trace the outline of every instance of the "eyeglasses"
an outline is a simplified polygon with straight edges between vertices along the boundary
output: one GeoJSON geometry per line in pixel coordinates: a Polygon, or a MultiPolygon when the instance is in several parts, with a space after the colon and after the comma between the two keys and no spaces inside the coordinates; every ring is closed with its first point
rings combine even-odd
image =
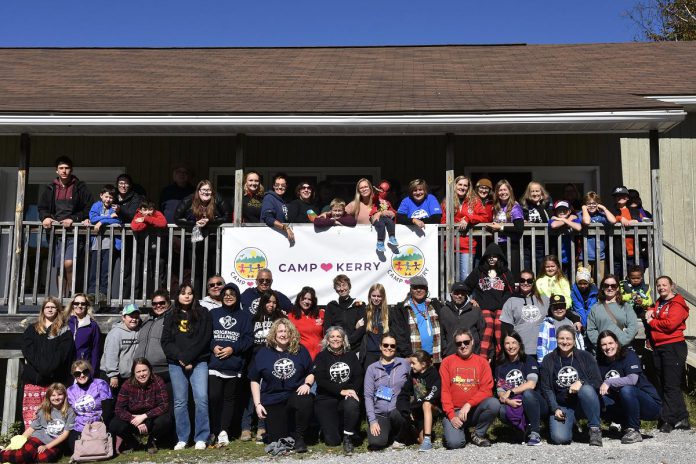
{"type": "Polygon", "coordinates": [[[199,192],[205,194],[211,194],[212,192],[212,190],[208,189],[199,189],[199,192]]]}
{"type": "Polygon", "coordinates": [[[129,186],[130,184],[130,182],[123,181],[119,181],[117,185],[122,186],[129,186]]]}
{"type": "Polygon", "coordinates": [[[77,370],[72,373],[72,374],[74,378],[78,378],[84,375],[85,376],[89,376],[90,372],[90,370],[89,369],[86,369],[82,370],[77,370]]]}
{"type": "Polygon", "coordinates": [[[73,304],[73,306],[88,306],[88,302],[76,301],[74,301],[73,304]]]}
{"type": "Polygon", "coordinates": [[[211,288],[219,286],[223,286],[225,284],[222,282],[218,281],[216,282],[212,282],[208,284],[208,287],[211,288]]]}
{"type": "Polygon", "coordinates": [[[300,190],[312,190],[311,186],[307,185],[304,185],[300,187],[300,190]]]}
{"type": "Polygon", "coordinates": [[[257,283],[262,284],[270,284],[272,283],[272,279],[257,279],[257,283]]]}
{"type": "Polygon", "coordinates": [[[286,189],[287,187],[287,185],[283,184],[274,184],[273,187],[275,189],[286,189]]]}
{"type": "Polygon", "coordinates": [[[152,301],[152,306],[166,306],[167,302],[165,301],[152,301]]]}
{"type": "Polygon", "coordinates": [[[491,190],[491,188],[487,186],[478,186],[477,189],[480,190],[491,190]]]}
{"type": "Polygon", "coordinates": [[[396,349],[396,344],[392,344],[382,343],[382,348],[389,349],[396,349]]]}
{"type": "Polygon", "coordinates": [[[472,341],[471,339],[467,339],[467,340],[456,341],[455,343],[457,347],[468,346],[470,345],[472,341]]]}
{"type": "Polygon", "coordinates": [[[598,206],[598,203],[594,202],[590,202],[585,204],[587,205],[585,206],[598,206]]]}
{"type": "Polygon", "coordinates": [[[618,288],[618,284],[604,284],[603,283],[602,288],[607,289],[616,289],[618,288]]]}
{"type": "Polygon", "coordinates": [[[519,283],[521,284],[525,284],[532,285],[534,283],[534,279],[519,279],[519,283]]]}

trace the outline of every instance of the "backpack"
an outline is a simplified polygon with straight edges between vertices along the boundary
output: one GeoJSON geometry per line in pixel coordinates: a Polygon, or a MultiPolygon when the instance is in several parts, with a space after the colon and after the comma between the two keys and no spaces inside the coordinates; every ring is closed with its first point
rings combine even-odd
{"type": "Polygon", "coordinates": [[[85,425],[80,437],[75,443],[73,455],[70,462],[82,462],[104,460],[112,458],[114,453],[112,437],[107,431],[106,425],[102,422],[92,422],[85,425]]]}

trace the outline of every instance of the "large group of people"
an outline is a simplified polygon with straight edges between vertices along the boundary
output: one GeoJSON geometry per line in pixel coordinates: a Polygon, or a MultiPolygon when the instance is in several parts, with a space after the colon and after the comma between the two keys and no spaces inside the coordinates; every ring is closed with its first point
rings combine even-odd
{"type": "Polygon", "coordinates": [[[352,295],[350,277],[340,274],[332,280],[337,298],[325,307],[318,305],[314,288],[302,286],[293,303],[274,287],[271,270],[259,270],[255,285],[242,291],[216,274],[208,279],[206,297],[199,298],[190,284],[184,283],[171,295],[165,290],[154,291],[148,317],[134,303],[122,308],[121,321],[108,331],[101,350],[101,333],[92,318],[93,306],[85,294],[76,294],[66,310],[56,297],[44,300],[37,320],[24,331],[23,411],[28,446],[21,451],[3,451],[2,460],[16,462],[48,462],[72,451],[85,426],[102,420],[115,438],[115,452],[126,453],[143,445],[152,454],[165,445],[174,449],[224,447],[233,440],[252,441],[255,422],[256,440],[267,445],[269,453],[306,452],[318,435],[329,446],[341,446],[347,455],[365,438],[370,451],[417,444],[422,451],[433,449],[435,423],[442,420],[444,448],[457,449],[469,442],[477,446],[492,446],[487,430],[497,418],[514,429],[528,446],[541,444],[545,429],[549,444],[566,444],[578,437],[573,424],[585,417],[590,445],[602,446],[602,419],[621,431],[621,443],[641,442],[640,420],[658,420],[661,433],[691,427],[681,388],[686,359],[685,326],[689,308],[668,275],[657,278],[655,302],[646,303],[650,288],[636,278],[621,282],[611,274],[604,276],[587,313],[583,312],[594,285],[586,269],[580,269],[571,290],[556,256],[545,256],[543,270],[538,276],[526,269],[514,280],[496,243],[491,245],[469,277],[452,285],[449,302],[429,297],[427,279],[413,277],[401,303],[387,306],[384,286],[374,283],[364,300],[352,295]],[[637,321],[642,319],[651,348],[655,375],[651,382],[634,347],[637,321]],[[366,438],[361,432],[361,419],[366,419],[366,438]],[[631,295],[631,288],[643,291],[642,296],[631,295]]]}

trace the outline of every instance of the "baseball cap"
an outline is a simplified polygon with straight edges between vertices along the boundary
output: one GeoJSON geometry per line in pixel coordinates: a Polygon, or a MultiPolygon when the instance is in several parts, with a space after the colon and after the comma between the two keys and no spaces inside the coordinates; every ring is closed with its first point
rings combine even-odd
{"type": "Polygon", "coordinates": [[[554,209],[564,208],[566,209],[570,209],[570,203],[564,200],[559,200],[554,203],[554,209]]]}
{"type": "Polygon", "coordinates": [[[564,296],[560,295],[552,295],[550,299],[550,307],[561,306],[565,308],[566,306],[566,302],[564,296]]]}
{"type": "Polygon", "coordinates": [[[412,287],[417,286],[423,286],[427,287],[428,286],[428,282],[427,281],[424,277],[420,276],[415,276],[410,279],[410,284],[408,284],[412,287]]]}
{"type": "Polygon", "coordinates": [[[612,196],[621,195],[629,195],[629,192],[626,186],[616,186],[612,192],[612,196]]]}
{"type": "Polygon", "coordinates": [[[140,311],[137,305],[135,304],[127,304],[123,309],[121,313],[121,315],[128,315],[134,313],[140,313],[140,311]]]}
{"type": "Polygon", "coordinates": [[[451,293],[457,292],[457,291],[461,292],[465,292],[468,290],[467,289],[463,282],[455,282],[454,284],[453,282],[451,289],[451,293]]]}

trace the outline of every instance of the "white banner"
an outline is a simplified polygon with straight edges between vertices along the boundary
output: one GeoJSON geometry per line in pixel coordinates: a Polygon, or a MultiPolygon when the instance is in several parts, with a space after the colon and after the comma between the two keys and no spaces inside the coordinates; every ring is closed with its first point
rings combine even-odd
{"type": "Polygon", "coordinates": [[[430,295],[438,295],[438,233],[436,225],[427,225],[425,229],[396,225],[396,236],[399,243],[399,248],[387,246],[386,253],[378,253],[375,248],[377,232],[369,225],[359,225],[353,228],[336,226],[316,232],[312,224],[293,226],[296,242],[291,247],[286,237],[275,230],[267,227],[223,227],[221,249],[222,253],[221,272],[226,281],[237,283],[242,291],[255,285],[256,274],[260,268],[269,268],[273,274],[273,288],[285,293],[292,301],[303,286],[311,286],[316,290],[319,304],[326,304],[337,297],[331,280],[338,274],[345,274],[352,280],[351,296],[366,302],[370,285],[377,283],[384,285],[389,303],[394,304],[405,299],[411,277],[424,276],[428,282],[430,295]]]}

